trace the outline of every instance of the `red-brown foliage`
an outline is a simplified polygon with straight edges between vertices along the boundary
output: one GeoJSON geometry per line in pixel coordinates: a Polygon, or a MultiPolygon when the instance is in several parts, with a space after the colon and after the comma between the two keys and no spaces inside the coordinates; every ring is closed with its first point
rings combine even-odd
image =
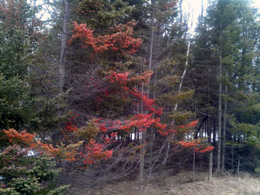
{"type": "Polygon", "coordinates": [[[122,54],[126,53],[131,54],[135,53],[142,42],[143,41],[139,38],[134,38],[132,37],[133,33],[133,26],[136,24],[133,22],[129,22],[125,25],[121,24],[116,26],[112,29],[113,33],[109,35],[100,35],[96,37],[95,37],[93,33],[95,31],[87,27],[87,24],[78,24],[74,22],[74,30],[72,37],[69,41],[69,45],[78,40],[81,44],[82,48],[91,48],[95,54],[99,54],[105,52],[105,51],[114,52],[122,54]]]}

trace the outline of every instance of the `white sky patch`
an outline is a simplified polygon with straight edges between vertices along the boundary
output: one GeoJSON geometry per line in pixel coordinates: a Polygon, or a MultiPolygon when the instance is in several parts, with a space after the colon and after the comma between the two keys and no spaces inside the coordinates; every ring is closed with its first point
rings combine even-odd
{"type": "Polygon", "coordinates": [[[255,7],[258,7],[256,8],[260,9],[260,1],[258,0],[254,0],[254,3],[253,3],[255,7]]]}
{"type": "Polygon", "coordinates": [[[188,25],[190,30],[191,37],[194,33],[195,29],[197,25],[199,16],[202,14],[202,7],[203,9],[203,15],[205,15],[207,6],[208,6],[208,0],[183,0],[183,4],[182,7],[184,15],[184,17],[186,17],[188,21],[188,25]]]}
{"type": "MultiPolygon", "coordinates": [[[[194,30],[196,27],[198,19],[198,18],[201,14],[202,6],[203,3],[204,14],[205,14],[207,9],[208,3],[208,1],[213,1],[211,0],[183,0],[183,5],[182,5],[184,16],[185,18],[185,16],[190,18],[189,27],[193,26],[191,31],[194,32],[194,30]]],[[[40,17],[40,19],[44,21],[50,19],[51,19],[50,14],[49,15],[48,11],[52,10],[51,7],[45,4],[45,6],[43,0],[36,0],[36,6],[39,5],[44,5],[42,10],[39,14],[38,12],[38,17],[40,17]]],[[[254,6],[260,10],[260,0],[252,0],[254,6]]],[[[32,0],[28,0],[32,3],[29,4],[33,4],[34,1],[32,0]]]]}
{"type": "MultiPolygon", "coordinates": [[[[209,1],[213,1],[211,0],[183,0],[183,6],[182,4],[184,15],[186,14],[187,17],[190,17],[189,27],[191,27],[191,32],[193,33],[198,21],[198,17],[201,15],[202,7],[202,3],[203,5],[203,14],[204,16],[207,10],[208,4],[209,1]],[[194,23],[193,24],[193,25],[190,24],[194,23]]],[[[252,0],[253,4],[252,5],[259,9],[259,14],[260,12],[260,0],[252,0]]]]}
{"type": "MultiPolygon", "coordinates": [[[[37,18],[43,21],[50,20],[51,20],[51,16],[49,12],[54,10],[52,8],[48,3],[46,3],[42,0],[27,0],[27,4],[28,3],[32,6],[37,6],[35,7],[39,6],[41,7],[41,11],[36,14],[37,18]]],[[[52,3],[52,1],[48,1],[51,3],[52,3]]]]}

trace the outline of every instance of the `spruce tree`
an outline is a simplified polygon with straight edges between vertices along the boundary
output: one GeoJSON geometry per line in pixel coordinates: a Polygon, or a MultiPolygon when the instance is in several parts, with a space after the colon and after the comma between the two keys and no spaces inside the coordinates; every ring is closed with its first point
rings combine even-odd
{"type": "Polygon", "coordinates": [[[37,35],[41,24],[39,20],[35,19],[35,10],[30,7],[25,1],[21,0],[22,1],[1,1],[0,6],[0,40],[1,38],[0,47],[0,82],[1,80],[0,91],[0,129],[11,128],[22,128],[24,125],[29,123],[33,104],[35,100],[32,95],[30,79],[30,71],[33,64],[33,54],[37,48],[37,35]]]}
{"type": "Polygon", "coordinates": [[[190,77],[194,79],[192,83],[197,85],[195,93],[198,100],[197,108],[200,113],[201,117],[209,115],[214,121],[218,121],[218,140],[217,171],[220,172],[220,167],[222,172],[225,170],[225,163],[226,139],[230,140],[231,137],[235,136],[231,130],[233,120],[239,123],[239,113],[240,107],[247,106],[257,103],[257,96],[253,89],[255,79],[258,74],[256,70],[257,48],[258,43],[257,36],[259,29],[256,19],[256,11],[251,7],[249,2],[245,0],[233,1],[220,0],[212,3],[208,9],[207,16],[200,22],[202,23],[197,30],[199,34],[197,35],[194,50],[193,71],[190,77]],[[230,115],[236,115],[235,119],[231,120],[230,115]],[[203,105],[206,101],[208,106],[203,105]]]}

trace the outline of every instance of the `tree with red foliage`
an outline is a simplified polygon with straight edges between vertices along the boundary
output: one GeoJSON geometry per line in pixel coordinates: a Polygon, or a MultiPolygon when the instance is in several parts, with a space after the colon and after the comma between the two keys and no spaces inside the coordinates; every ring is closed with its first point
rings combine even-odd
{"type": "MultiPolygon", "coordinates": [[[[14,129],[4,130],[4,131],[11,145],[17,144],[23,147],[26,151],[31,150],[38,153],[53,156],[56,160],[58,162],[62,160],[71,161],[83,161],[86,167],[100,160],[105,159],[111,158],[112,150],[105,150],[104,147],[110,143],[110,139],[105,139],[105,144],[100,143],[96,143],[93,139],[84,140],[79,136],[80,141],[74,141],[70,136],[70,140],[66,140],[70,144],[65,144],[61,142],[58,146],[54,148],[51,144],[47,144],[43,143],[36,138],[36,134],[31,134],[26,132],[25,130],[20,133],[14,129]],[[84,145],[84,147],[80,146],[84,145]]],[[[75,125],[72,132],[70,128],[71,124],[67,124],[64,130],[64,134],[73,132],[76,136],[78,129],[75,125]]],[[[88,128],[85,133],[89,133],[88,128]]],[[[99,128],[96,125],[97,131],[99,128]]]]}
{"type": "MultiPolygon", "coordinates": [[[[104,144],[109,143],[116,142],[109,146],[112,150],[115,145],[124,145],[123,149],[127,150],[133,144],[138,146],[137,137],[144,139],[139,137],[139,133],[152,128],[154,133],[153,136],[156,138],[161,136],[168,140],[173,140],[175,145],[180,148],[190,148],[188,140],[185,140],[185,135],[191,132],[196,125],[197,121],[192,122],[187,125],[180,126],[168,125],[161,122],[163,115],[163,109],[156,104],[156,100],[151,98],[142,89],[145,84],[149,81],[153,72],[151,71],[145,71],[142,67],[139,72],[131,67],[135,58],[133,57],[141,43],[141,39],[133,37],[133,27],[135,23],[131,22],[114,26],[109,33],[99,33],[85,24],[81,24],[74,22],[72,37],[69,41],[69,46],[82,52],[87,60],[98,67],[96,72],[96,67],[92,66],[91,78],[82,81],[85,83],[81,87],[82,91],[97,91],[83,101],[81,108],[89,109],[87,111],[81,110],[81,117],[87,116],[88,123],[85,127],[79,120],[77,125],[69,121],[63,132],[66,139],[73,135],[85,137],[88,141],[86,146],[83,147],[88,150],[97,152],[89,153],[81,152],[80,154],[85,157],[85,162],[92,164],[92,157],[104,156],[100,149],[100,145],[93,145],[99,141],[104,141],[104,144]],[[129,144],[127,140],[135,131],[135,142],[129,144]],[[188,144],[182,145],[177,141],[182,141],[188,144]]],[[[204,150],[201,143],[192,146],[199,149],[197,151],[205,152],[213,148],[208,148],[204,150]]],[[[134,147],[135,153],[146,146],[146,142],[140,147],[134,147]]],[[[111,157],[111,152],[103,154],[111,157]]],[[[78,98],[75,104],[82,100],[82,98],[78,98]]],[[[118,150],[116,155],[120,156],[118,150]]],[[[158,152],[160,156],[164,153],[158,152]]],[[[118,161],[117,156],[114,161],[118,161]]],[[[77,74],[81,73],[78,70],[77,74]]],[[[83,65],[84,63],[77,63],[83,65]]],[[[88,68],[91,66],[87,64],[88,68]]]]}
{"type": "Polygon", "coordinates": [[[69,42],[70,45],[74,42],[78,40],[80,41],[82,49],[83,48],[94,50],[92,55],[94,58],[94,54],[101,54],[105,52],[106,51],[110,53],[115,53],[118,55],[124,55],[124,53],[132,54],[136,52],[141,43],[142,42],[140,38],[136,39],[132,37],[133,33],[133,27],[136,23],[132,21],[124,25],[120,24],[110,29],[112,30],[112,34],[104,35],[100,35],[96,37],[92,34],[94,30],[88,28],[86,24],[78,24],[74,21],[74,28],[72,36],[69,42]]]}
{"type": "MultiPolygon", "coordinates": [[[[132,116],[120,119],[120,124],[109,126],[108,123],[113,123],[115,124],[114,119],[100,119],[96,121],[103,133],[114,131],[122,131],[129,133],[136,129],[140,132],[146,130],[151,127],[155,128],[157,132],[162,135],[167,136],[178,133],[181,130],[187,132],[196,126],[198,121],[195,121],[185,126],[180,126],[175,128],[171,128],[165,124],[161,124],[159,116],[163,114],[163,109],[155,105],[155,100],[150,98],[141,91],[140,90],[142,83],[148,82],[152,74],[152,71],[146,71],[138,76],[131,75],[131,72],[121,71],[120,67],[105,73],[104,78],[108,84],[102,93],[98,94],[95,100],[101,108],[106,105],[106,100],[110,101],[111,96],[114,95],[119,99],[127,99],[132,108],[135,108],[139,104],[143,104],[144,113],[137,114],[132,116]],[[99,121],[107,121],[106,123],[98,124],[99,121]]],[[[69,42],[71,45],[75,43],[80,43],[82,48],[84,48],[90,52],[92,52],[92,57],[99,55],[107,55],[103,53],[107,51],[111,53],[117,52],[117,54],[122,55],[125,53],[134,54],[141,43],[140,39],[132,38],[133,32],[133,27],[134,23],[130,22],[125,25],[119,25],[113,28],[114,32],[110,35],[100,35],[96,37],[93,34],[94,31],[87,27],[86,24],[80,24],[74,23],[74,31],[72,37],[69,42]]]]}

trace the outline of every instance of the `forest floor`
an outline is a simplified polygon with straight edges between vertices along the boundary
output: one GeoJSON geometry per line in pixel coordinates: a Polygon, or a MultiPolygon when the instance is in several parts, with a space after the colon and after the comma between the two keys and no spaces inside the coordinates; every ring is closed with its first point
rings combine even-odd
{"type": "MultiPolygon", "coordinates": [[[[238,176],[231,175],[227,174],[223,176],[219,177],[213,176],[212,181],[208,183],[207,173],[196,173],[195,180],[196,181],[192,182],[192,172],[181,172],[176,175],[172,177],[167,177],[162,180],[163,176],[153,178],[145,188],[143,195],[260,195],[260,177],[258,177],[243,173],[238,176]]],[[[137,195],[138,190],[138,186],[136,181],[123,181],[102,185],[104,186],[93,189],[83,187],[84,185],[83,183],[81,188],[71,187],[66,194],[69,195],[108,195],[137,195]]]]}

